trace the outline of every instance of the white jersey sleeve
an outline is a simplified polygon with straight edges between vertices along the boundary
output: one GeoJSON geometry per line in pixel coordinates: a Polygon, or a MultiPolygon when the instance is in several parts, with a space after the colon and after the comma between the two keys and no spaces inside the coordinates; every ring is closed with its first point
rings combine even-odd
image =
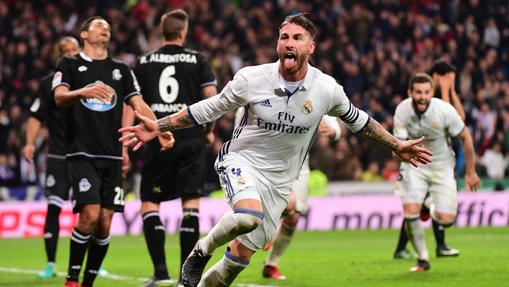
{"type": "Polygon", "coordinates": [[[327,125],[333,129],[334,129],[335,133],[334,137],[332,139],[335,141],[339,139],[341,135],[341,129],[339,124],[337,118],[326,115],[324,115],[322,119],[323,122],[327,125]]]}
{"type": "Polygon", "coordinates": [[[213,121],[219,118],[227,112],[233,110],[246,104],[248,85],[246,78],[238,73],[237,73],[233,79],[233,80],[228,83],[219,94],[210,98],[201,101],[192,105],[187,109],[192,118],[197,124],[201,124],[213,121]]]}
{"type": "Polygon", "coordinates": [[[343,121],[352,132],[359,132],[367,123],[370,117],[364,111],[360,110],[353,105],[347,97],[343,89],[344,88],[337,83],[334,88],[334,92],[332,99],[331,106],[327,115],[338,117],[343,121]]]}
{"type": "Polygon", "coordinates": [[[401,140],[406,140],[409,138],[408,131],[406,128],[406,115],[404,111],[403,105],[399,104],[396,108],[394,116],[394,122],[393,135],[397,138],[401,140]]]}
{"type": "Polygon", "coordinates": [[[444,108],[445,112],[443,113],[446,118],[445,119],[446,126],[448,127],[448,131],[450,136],[452,137],[456,137],[457,136],[462,132],[465,127],[465,125],[463,121],[457,111],[452,105],[448,103],[444,103],[444,108]]]}

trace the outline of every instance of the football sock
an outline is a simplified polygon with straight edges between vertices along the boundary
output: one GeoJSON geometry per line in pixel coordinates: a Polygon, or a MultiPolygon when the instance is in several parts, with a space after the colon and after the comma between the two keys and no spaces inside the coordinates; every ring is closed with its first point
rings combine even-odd
{"type": "Polygon", "coordinates": [[[165,228],[160,220],[159,213],[155,211],[151,211],[146,213],[142,215],[143,221],[143,225],[144,235],[149,253],[154,267],[154,276],[158,279],[165,279],[169,278],[166,263],[164,246],[165,242],[165,228]]]}
{"type": "Polygon", "coordinates": [[[295,227],[289,226],[283,222],[276,235],[273,241],[266,260],[265,265],[277,266],[278,263],[281,257],[284,253],[288,247],[291,242],[293,235],[295,231],[295,227]]]}
{"type": "Polygon", "coordinates": [[[243,259],[232,255],[228,248],[224,255],[222,259],[214,265],[203,275],[202,279],[198,285],[198,287],[214,286],[223,287],[230,286],[239,273],[245,269],[249,263],[249,260],[243,259]]]}
{"type": "Polygon", "coordinates": [[[212,254],[215,249],[230,241],[238,236],[249,232],[255,229],[261,222],[264,216],[263,212],[249,209],[236,209],[232,212],[229,212],[224,214],[219,221],[209,232],[203,239],[199,240],[197,244],[203,254],[208,255],[212,254]]]}
{"type": "Polygon", "coordinates": [[[407,233],[405,227],[405,220],[403,220],[399,235],[399,237],[396,251],[398,251],[406,249],[406,246],[408,242],[408,238],[407,233]]]}
{"type": "Polygon", "coordinates": [[[47,257],[47,261],[53,263],[55,262],[57,246],[59,234],[59,216],[61,209],[60,207],[52,203],[50,198],[50,201],[47,207],[47,211],[44,228],[44,239],[45,249],[47,257]]]}
{"type": "Polygon", "coordinates": [[[432,225],[437,247],[441,247],[445,246],[445,227],[433,219],[432,221],[432,225]]]}
{"type": "Polygon", "coordinates": [[[68,273],[66,279],[69,281],[78,281],[84,257],[87,250],[89,244],[89,240],[91,236],[90,234],[85,234],[81,232],[75,227],[71,235],[70,248],[69,262],[68,269],[68,273]]]}
{"type": "Polygon", "coordinates": [[[424,231],[421,226],[419,220],[419,215],[411,217],[405,217],[405,225],[409,240],[411,241],[415,249],[419,255],[419,259],[425,260],[429,260],[429,254],[426,245],[424,235],[424,231]]]}
{"type": "Polygon", "coordinates": [[[88,254],[85,272],[84,273],[84,278],[82,284],[84,286],[92,286],[95,279],[98,273],[98,271],[106,255],[109,245],[110,239],[109,235],[105,237],[101,237],[95,236],[93,237],[88,250],[88,254]]]}
{"type": "Polygon", "coordinates": [[[184,262],[191,252],[199,238],[199,210],[194,208],[184,208],[183,211],[183,217],[181,222],[180,233],[180,252],[181,250],[180,259],[180,266],[182,266],[184,262]]]}

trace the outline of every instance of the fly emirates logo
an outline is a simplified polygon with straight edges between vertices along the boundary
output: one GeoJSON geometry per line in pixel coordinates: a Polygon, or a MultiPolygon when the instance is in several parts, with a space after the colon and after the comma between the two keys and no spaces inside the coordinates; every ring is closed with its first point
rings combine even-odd
{"type": "Polygon", "coordinates": [[[310,128],[296,125],[293,125],[294,119],[295,121],[296,116],[285,112],[279,112],[277,118],[280,121],[277,123],[266,121],[260,118],[257,119],[257,126],[263,129],[275,131],[282,133],[295,134],[304,134],[308,132],[310,128]]]}

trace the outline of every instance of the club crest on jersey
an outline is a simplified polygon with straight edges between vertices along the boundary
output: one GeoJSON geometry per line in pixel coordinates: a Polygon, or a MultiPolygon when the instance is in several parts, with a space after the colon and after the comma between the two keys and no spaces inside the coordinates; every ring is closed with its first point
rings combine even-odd
{"type": "Polygon", "coordinates": [[[118,81],[119,80],[123,77],[122,76],[119,69],[114,69],[112,73],[112,75],[113,79],[118,81]]]}
{"type": "Polygon", "coordinates": [[[310,99],[306,99],[301,109],[302,112],[307,115],[311,113],[313,111],[313,107],[312,102],[310,99]]]}
{"type": "Polygon", "coordinates": [[[78,69],[79,72],[84,72],[88,70],[88,68],[87,67],[82,65],[83,66],[79,66],[78,69]]]}
{"type": "Polygon", "coordinates": [[[117,100],[117,96],[115,90],[110,86],[100,81],[95,81],[97,82],[87,85],[86,87],[92,86],[100,83],[104,85],[111,91],[112,96],[110,101],[108,102],[104,102],[98,99],[94,98],[83,98],[80,100],[83,105],[87,108],[94,111],[103,112],[113,109],[115,107],[117,100]]]}

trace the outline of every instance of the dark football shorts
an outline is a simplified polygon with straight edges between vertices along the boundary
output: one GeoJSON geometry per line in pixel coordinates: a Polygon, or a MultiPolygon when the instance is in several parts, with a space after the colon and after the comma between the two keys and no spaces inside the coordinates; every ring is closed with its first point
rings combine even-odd
{"type": "MultiPolygon", "coordinates": [[[[69,199],[70,187],[70,183],[68,169],[68,165],[64,155],[60,156],[56,156],[48,155],[47,162],[46,174],[45,189],[45,195],[50,202],[54,199],[60,203],[69,199]],[[58,196],[58,199],[53,198],[58,196]]],[[[57,204],[57,205],[61,207],[61,204],[57,204]]]]}
{"type": "Polygon", "coordinates": [[[80,212],[83,207],[88,204],[100,204],[102,208],[105,208],[120,212],[124,211],[124,192],[122,186],[121,160],[97,159],[93,159],[84,157],[68,159],[70,179],[73,191],[72,195],[73,213],[80,212]]]}
{"type": "Polygon", "coordinates": [[[142,201],[148,201],[158,203],[165,201],[183,197],[199,197],[204,195],[205,165],[206,158],[204,145],[201,140],[182,140],[176,141],[175,145],[169,150],[161,152],[158,139],[149,142],[145,149],[144,164],[142,171],[141,188],[140,193],[142,201]]]}

